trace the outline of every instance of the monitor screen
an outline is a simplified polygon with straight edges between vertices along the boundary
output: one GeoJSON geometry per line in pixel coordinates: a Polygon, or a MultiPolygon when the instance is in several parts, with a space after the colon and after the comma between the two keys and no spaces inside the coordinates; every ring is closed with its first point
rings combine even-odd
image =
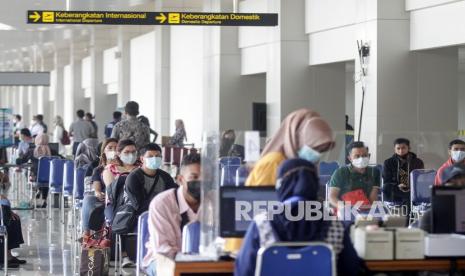
{"type": "MultiPolygon", "coordinates": [[[[249,203],[253,206],[253,202],[264,201],[277,201],[277,194],[274,186],[263,187],[229,186],[224,186],[220,188],[220,237],[243,237],[251,221],[239,215],[240,220],[236,220],[236,207],[241,208],[235,203],[239,201],[241,205],[249,203]]],[[[251,210],[247,212],[248,216],[253,218],[253,207],[251,210]]]]}
{"type": "Polygon", "coordinates": [[[465,188],[461,188],[442,186],[434,186],[432,193],[432,227],[433,233],[456,233],[465,234],[465,188]]]}
{"type": "Polygon", "coordinates": [[[58,154],[59,152],[59,144],[57,143],[49,143],[49,146],[53,156],[53,154],[58,154]]]}

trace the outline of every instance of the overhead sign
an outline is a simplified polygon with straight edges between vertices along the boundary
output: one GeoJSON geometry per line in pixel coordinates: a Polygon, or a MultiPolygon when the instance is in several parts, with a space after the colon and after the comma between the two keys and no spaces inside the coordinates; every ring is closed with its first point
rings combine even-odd
{"type": "Polygon", "coordinates": [[[0,86],[50,86],[50,72],[0,72],[0,86]]]}
{"type": "Polygon", "coordinates": [[[252,13],[201,13],[179,12],[122,12],[100,11],[53,11],[29,10],[27,16],[27,24],[80,24],[113,25],[202,25],[225,26],[276,26],[278,23],[278,14],[252,13]]]}

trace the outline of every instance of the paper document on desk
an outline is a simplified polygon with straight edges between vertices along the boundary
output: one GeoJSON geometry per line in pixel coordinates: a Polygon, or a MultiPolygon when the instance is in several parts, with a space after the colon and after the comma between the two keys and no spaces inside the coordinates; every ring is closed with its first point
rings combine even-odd
{"type": "Polygon", "coordinates": [[[193,262],[212,261],[217,261],[213,257],[196,254],[184,254],[178,253],[175,258],[175,261],[178,262],[193,262]]]}

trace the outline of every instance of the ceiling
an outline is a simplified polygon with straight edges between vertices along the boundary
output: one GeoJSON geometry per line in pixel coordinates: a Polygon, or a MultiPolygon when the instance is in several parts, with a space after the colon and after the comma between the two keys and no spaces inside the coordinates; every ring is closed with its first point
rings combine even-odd
{"type": "Polygon", "coordinates": [[[93,27],[100,36],[96,38],[101,41],[105,40],[110,44],[116,45],[117,34],[119,29],[126,33],[129,37],[148,31],[153,27],[147,26],[102,26],[56,25],[26,24],[27,10],[63,10],[86,11],[133,11],[186,10],[200,10],[204,0],[63,0],[59,1],[43,0],[0,0],[0,53],[0,70],[16,70],[20,69],[11,65],[15,60],[19,64],[24,57],[31,56],[35,49],[46,49],[45,54],[53,52],[48,50],[54,49],[69,48],[70,38],[79,47],[85,48],[90,43],[89,34],[93,27]],[[8,59],[8,66],[5,65],[8,59]]]}

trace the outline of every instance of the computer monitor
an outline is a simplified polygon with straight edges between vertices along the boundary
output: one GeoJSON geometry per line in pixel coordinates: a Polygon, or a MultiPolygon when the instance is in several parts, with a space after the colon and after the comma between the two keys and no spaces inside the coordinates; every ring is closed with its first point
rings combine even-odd
{"type": "Polygon", "coordinates": [[[434,186],[432,190],[432,217],[431,215],[432,223],[432,233],[454,233],[465,234],[465,188],[461,188],[444,186],[434,186]]]}
{"type": "Polygon", "coordinates": [[[54,153],[58,154],[59,152],[59,144],[57,143],[49,143],[50,151],[51,149],[52,154],[54,153]]]}
{"type": "MultiPolygon", "coordinates": [[[[260,187],[238,186],[224,186],[220,188],[220,237],[243,237],[251,221],[246,219],[236,220],[236,201],[242,201],[247,202],[252,204],[256,201],[277,201],[277,194],[274,186],[260,187]]],[[[247,214],[253,218],[253,208],[247,214]]]]}

